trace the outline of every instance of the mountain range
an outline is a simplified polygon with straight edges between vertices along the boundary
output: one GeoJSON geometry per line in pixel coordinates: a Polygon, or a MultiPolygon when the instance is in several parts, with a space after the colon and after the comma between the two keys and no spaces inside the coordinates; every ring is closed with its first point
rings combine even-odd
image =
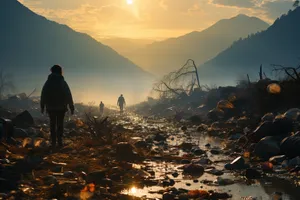
{"type": "Polygon", "coordinates": [[[277,64],[289,67],[297,67],[300,63],[300,28],[299,24],[300,16],[300,6],[287,14],[283,15],[279,18],[266,30],[235,42],[228,48],[219,54],[214,58],[208,61],[199,67],[200,80],[204,83],[222,85],[231,84],[229,85],[235,84],[240,77],[246,77],[246,73],[250,75],[250,79],[254,80],[258,79],[259,66],[262,64],[267,75],[271,78],[276,78],[274,73],[272,73],[272,68],[271,64],[277,64]]]}
{"type": "Polygon", "coordinates": [[[196,63],[201,64],[215,57],[219,53],[229,47],[232,43],[240,38],[246,37],[251,34],[267,29],[270,26],[265,22],[255,17],[249,17],[245,15],[239,15],[229,19],[224,19],[219,21],[210,27],[200,32],[196,31],[187,34],[176,38],[171,38],[163,41],[155,42],[137,50],[123,54],[135,63],[153,74],[160,76],[164,75],[180,67],[185,63],[187,59],[193,59],[196,63]]]}
{"type": "Polygon", "coordinates": [[[22,91],[29,91],[35,88],[40,90],[49,72],[50,67],[56,64],[60,64],[64,69],[64,74],[75,94],[77,101],[84,101],[88,99],[98,99],[106,100],[116,98],[122,93],[129,98],[131,102],[141,100],[143,91],[149,87],[153,76],[146,72],[129,60],[125,58],[109,47],[102,44],[86,34],[77,32],[65,25],[59,24],[34,13],[16,0],[0,0],[0,68],[4,69],[7,73],[13,73],[16,87],[22,91]],[[141,95],[135,95],[139,91],[141,95]]]}

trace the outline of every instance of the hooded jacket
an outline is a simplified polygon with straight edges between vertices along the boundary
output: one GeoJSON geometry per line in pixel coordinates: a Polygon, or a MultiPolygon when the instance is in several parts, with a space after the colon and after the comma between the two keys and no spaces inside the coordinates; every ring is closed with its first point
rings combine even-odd
{"type": "Polygon", "coordinates": [[[47,80],[43,87],[41,95],[41,106],[42,110],[46,107],[47,112],[52,111],[65,111],[65,112],[69,109],[67,108],[69,105],[70,110],[74,112],[74,105],[72,95],[69,87],[67,83],[62,75],[52,73],[52,74],[49,75],[47,80]]]}

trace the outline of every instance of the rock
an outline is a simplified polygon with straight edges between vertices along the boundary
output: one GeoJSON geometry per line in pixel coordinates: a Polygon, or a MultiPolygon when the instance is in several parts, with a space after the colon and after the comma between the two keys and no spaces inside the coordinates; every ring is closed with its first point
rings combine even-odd
{"type": "Polygon", "coordinates": [[[43,177],[43,179],[42,179],[45,185],[57,184],[58,182],[56,178],[56,177],[50,175],[48,176],[43,177]]]}
{"type": "Polygon", "coordinates": [[[162,186],[165,187],[174,186],[175,185],[175,181],[172,179],[166,179],[162,181],[162,186]]]}
{"type": "Polygon", "coordinates": [[[61,166],[56,166],[52,168],[51,171],[55,173],[62,173],[63,171],[63,167],[61,166]]]}
{"type": "Polygon", "coordinates": [[[19,128],[15,128],[13,134],[15,138],[23,138],[21,139],[28,137],[29,136],[27,132],[23,129],[19,128]]]}
{"type": "Polygon", "coordinates": [[[293,121],[287,118],[276,118],[273,122],[267,121],[258,126],[254,132],[252,133],[251,138],[254,142],[257,142],[263,138],[269,136],[283,136],[287,135],[293,131],[293,121]]]}
{"type": "Polygon", "coordinates": [[[154,141],[160,141],[158,142],[162,141],[166,141],[166,138],[168,138],[160,133],[158,133],[154,136],[153,140],[154,138],[154,141]]]}
{"type": "Polygon", "coordinates": [[[63,173],[63,176],[66,178],[75,178],[76,176],[77,175],[73,172],[71,171],[67,171],[63,173]]]}
{"type": "Polygon", "coordinates": [[[216,181],[217,184],[223,186],[230,185],[234,184],[234,181],[230,179],[226,179],[221,177],[218,177],[216,181]]]}
{"type": "Polygon", "coordinates": [[[173,175],[172,176],[175,178],[176,178],[180,175],[176,172],[175,172],[171,174],[173,175]]]}
{"type": "Polygon", "coordinates": [[[246,169],[245,173],[245,177],[248,179],[257,179],[261,178],[261,173],[255,169],[249,168],[250,169],[246,169]]]}
{"type": "Polygon", "coordinates": [[[208,165],[212,163],[212,161],[207,158],[201,158],[197,159],[193,159],[192,162],[193,164],[208,165]]]}
{"type": "Polygon", "coordinates": [[[267,121],[272,122],[275,118],[274,114],[272,113],[268,113],[266,114],[261,118],[261,122],[266,122],[267,121]]]}
{"type": "Polygon", "coordinates": [[[181,160],[181,164],[190,164],[191,163],[190,160],[183,159],[185,160],[181,160]]]}
{"type": "Polygon", "coordinates": [[[273,133],[274,125],[273,127],[273,122],[267,121],[263,123],[256,128],[253,133],[251,138],[254,142],[258,142],[259,141],[263,138],[267,136],[271,136],[273,133]]]}
{"type": "Polygon", "coordinates": [[[295,157],[295,158],[288,160],[283,161],[282,166],[288,168],[293,168],[299,165],[300,167],[300,157],[295,157]]]}
{"type": "Polygon", "coordinates": [[[193,149],[194,144],[186,142],[184,142],[178,146],[183,150],[187,151],[191,151],[192,147],[193,149]]]}
{"type": "Polygon", "coordinates": [[[98,170],[100,171],[95,171],[90,173],[86,175],[86,182],[89,183],[99,183],[103,180],[101,179],[104,179],[106,175],[106,171],[102,170],[98,170]]]}
{"type": "Polygon", "coordinates": [[[12,120],[15,125],[20,128],[28,128],[34,125],[34,120],[30,113],[27,110],[23,112],[18,115],[12,120]]]}
{"type": "Polygon", "coordinates": [[[274,132],[272,136],[287,135],[294,131],[293,130],[294,125],[293,124],[293,120],[292,120],[288,118],[284,117],[282,118],[278,118],[273,121],[274,128],[274,132]]]}
{"type": "Polygon", "coordinates": [[[181,129],[183,131],[187,131],[187,127],[186,126],[182,126],[181,129]]]}
{"type": "Polygon", "coordinates": [[[201,176],[204,172],[204,167],[198,164],[188,164],[184,166],[183,171],[185,173],[192,175],[200,175],[201,173],[201,176]]]}
{"type": "Polygon", "coordinates": [[[244,169],[248,167],[249,166],[245,164],[245,162],[244,158],[243,158],[240,156],[238,157],[230,163],[229,163],[225,165],[225,169],[230,170],[237,170],[244,169]]]}
{"type": "Polygon", "coordinates": [[[130,143],[124,142],[120,142],[122,143],[118,143],[116,147],[116,156],[118,160],[125,161],[131,161],[139,159],[139,157],[134,151],[133,153],[133,148],[130,143]]]}
{"type": "Polygon", "coordinates": [[[198,149],[196,149],[193,151],[192,151],[194,155],[198,156],[202,155],[206,153],[205,151],[200,149],[199,147],[198,149]]]}
{"type": "Polygon", "coordinates": [[[175,200],[175,196],[176,197],[174,194],[168,193],[164,193],[162,199],[163,200],[175,200]]]}
{"type": "Polygon", "coordinates": [[[214,155],[218,155],[222,152],[221,151],[220,149],[212,149],[211,148],[210,153],[214,155]]]}
{"type": "Polygon", "coordinates": [[[285,117],[294,121],[297,121],[300,115],[300,109],[298,108],[294,108],[290,109],[284,113],[284,117],[285,117]]]}
{"type": "Polygon", "coordinates": [[[139,148],[144,149],[148,147],[148,143],[146,141],[142,140],[138,141],[133,145],[137,148],[139,148]]]}
{"type": "Polygon", "coordinates": [[[257,156],[263,159],[265,159],[267,160],[272,157],[280,154],[280,149],[279,145],[277,141],[277,138],[268,136],[262,139],[258,142],[255,148],[254,153],[257,156]]]}
{"type": "Polygon", "coordinates": [[[261,164],[261,167],[264,172],[269,172],[273,171],[273,164],[269,162],[265,162],[261,164]]]}
{"type": "Polygon", "coordinates": [[[300,141],[299,132],[292,136],[288,137],[283,140],[282,141],[280,145],[280,149],[283,154],[284,154],[288,157],[292,158],[298,156],[300,156],[300,141]]]}
{"type": "Polygon", "coordinates": [[[280,164],[285,160],[286,160],[287,157],[284,155],[278,155],[280,156],[275,156],[270,158],[269,161],[270,162],[272,162],[270,163],[277,165],[275,164],[280,164]]]}
{"type": "Polygon", "coordinates": [[[104,179],[101,179],[99,183],[98,181],[94,183],[99,184],[102,186],[106,186],[111,187],[113,186],[113,181],[111,179],[107,178],[102,178],[104,179]]]}
{"type": "Polygon", "coordinates": [[[213,192],[212,193],[210,197],[212,199],[229,199],[233,197],[227,193],[223,193],[213,192]]]}

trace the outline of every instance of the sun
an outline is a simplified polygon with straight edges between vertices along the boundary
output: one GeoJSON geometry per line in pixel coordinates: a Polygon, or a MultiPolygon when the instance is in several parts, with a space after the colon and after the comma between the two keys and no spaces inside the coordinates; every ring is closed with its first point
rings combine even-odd
{"type": "Polygon", "coordinates": [[[133,4],[133,0],[126,0],[128,5],[132,5],[133,4]]]}

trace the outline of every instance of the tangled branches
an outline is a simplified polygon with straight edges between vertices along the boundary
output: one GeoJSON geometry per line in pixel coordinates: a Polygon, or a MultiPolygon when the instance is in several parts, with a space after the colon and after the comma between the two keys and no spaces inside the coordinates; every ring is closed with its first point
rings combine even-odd
{"type": "Polygon", "coordinates": [[[292,67],[285,67],[281,65],[277,65],[273,64],[272,67],[273,65],[273,71],[277,73],[277,75],[278,75],[283,72],[284,72],[287,78],[288,79],[289,79],[299,82],[300,80],[299,69],[300,71],[300,65],[297,67],[296,68],[292,67]]]}
{"type": "Polygon", "coordinates": [[[158,93],[161,98],[168,98],[177,97],[183,94],[187,94],[191,93],[194,89],[195,88],[200,88],[200,84],[197,67],[196,68],[195,62],[191,59],[190,59],[178,70],[170,73],[162,78],[159,82],[154,85],[153,90],[158,93]]]}

